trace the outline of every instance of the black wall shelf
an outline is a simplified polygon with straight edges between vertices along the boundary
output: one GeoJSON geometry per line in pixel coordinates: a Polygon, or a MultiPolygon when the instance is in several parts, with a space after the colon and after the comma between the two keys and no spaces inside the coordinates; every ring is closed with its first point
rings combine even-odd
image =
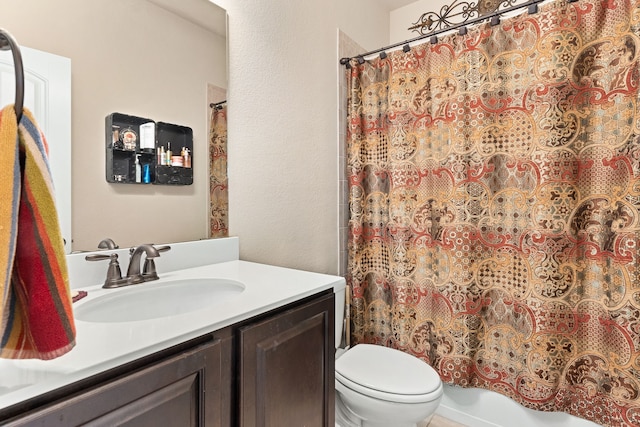
{"type": "Polygon", "coordinates": [[[112,113],[105,118],[106,162],[106,181],[110,183],[124,184],[189,185],[193,184],[193,133],[191,128],[179,125],[163,122],[156,122],[150,119],[118,113],[112,113]],[[136,164],[136,157],[140,164],[140,180],[137,179],[136,164]],[[171,155],[167,154],[171,150],[171,155]]]}

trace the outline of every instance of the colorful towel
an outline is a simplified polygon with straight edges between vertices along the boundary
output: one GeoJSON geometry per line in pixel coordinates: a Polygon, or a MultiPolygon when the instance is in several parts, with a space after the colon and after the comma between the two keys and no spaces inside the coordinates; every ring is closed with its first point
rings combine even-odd
{"type": "Polygon", "coordinates": [[[53,187],[47,159],[47,149],[46,141],[30,112],[25,109],[18,127],[14,108],[11,104],[0,111],[0,276],[0,357],[18,359],[34,358],[43,359],[53,359],[69,351],[75,344],[75,332],[64,247],[53,195],[53,187]]]}

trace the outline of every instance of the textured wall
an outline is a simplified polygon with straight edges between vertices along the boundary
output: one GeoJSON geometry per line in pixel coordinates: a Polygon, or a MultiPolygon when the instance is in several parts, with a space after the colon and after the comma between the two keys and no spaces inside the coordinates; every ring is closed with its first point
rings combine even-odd
{"type": "Polygon", "coordinates": [[[230,234],[240,237],[241,258],[249,260],[328,273],[339,273],[339,228],[338,73],[344,69],[338,66],[338,27],[366,47],[384,44],[388,42],[388,12],[374,7],[366,0],[348,1],[314,1],[258,0],[228,1],[214,1],[228,10],[229,18],[229,101],[228,112],[230,211],[230,234]]]}

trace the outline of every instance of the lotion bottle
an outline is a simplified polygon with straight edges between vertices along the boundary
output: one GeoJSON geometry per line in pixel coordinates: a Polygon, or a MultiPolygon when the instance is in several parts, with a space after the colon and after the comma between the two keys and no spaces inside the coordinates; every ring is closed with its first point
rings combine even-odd
{"type": "Polygon", "coordinates": [[[157,155],[157,164],[160,165],[164,165],[166,157],[165,154],[164,146],[160,146],[159,148],[156,148],[158,154],[157,155]]]}
{"type": "Polygon", "coordinates": [[[188,148],[184,147],[183,149],[184,167],[187,168],[191,168],[191,157],[189,151],[190,151],[188,148]]]}
{"type": "Polygon", "coordinates": [[[135,160],[135,181],[136,183],[140,183],[141,181],[141,164],[140,166],[139,159],[140,155],[138,154],[137,153],[135,160]]]}
{"type": "Polygon", "coordinates": [[[171,165],[172,157],[171,144],[169,141],[167,144],[166,156],[166,160],[165,164],[169,166],[171,165]]]}

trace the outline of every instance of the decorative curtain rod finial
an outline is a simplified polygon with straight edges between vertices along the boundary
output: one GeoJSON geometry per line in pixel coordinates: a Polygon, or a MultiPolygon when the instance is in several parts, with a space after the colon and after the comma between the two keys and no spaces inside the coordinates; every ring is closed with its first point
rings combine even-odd
{"type": "Polygon", "coordinates": [[[439,11],[434,11],[423,13],[414,24],[407,29],[423,35],[427,35],[431,32],[450,29],[489,15],[493,13],[501,13],[503,10],[515,7],[524,7],[536,0],[530,0],[524,4],[515,5],[516,0],[502,0],[498,1],[492,0],[465,1],[461,0],[453,0],[450,4],[442,6],[439,11]]]}
{"type": "MultiPolygon", "coordinates": [[[[523,3],[515,4],[517,0],[478,0],[478,3],[459,0],[453,0],[451,4],[443,6],[438,13],[434,12],[423,13],[418,20],[409,30],[418,32],[420,36],[361,54],[363,58],[391,49],[402,47],[404,52],[408,52],[407,48],[410,44],[430,38],[431,44],[438,43],[437,35],[451,31],[458,30],[459,35],[466,35],[469,25],[485,23],[489,20],[491,25],[495,26],[500,24],[500,15],[522,9],[527,9],[530,14],[537,13],[537,4],[546,0],[529,0],[523,3]]],[[[348,67],[349,60],[354,58],[341,58],[340,63],[348,67]]],[[[579,0],[566,0],[571,3],[579,0]]]]}

